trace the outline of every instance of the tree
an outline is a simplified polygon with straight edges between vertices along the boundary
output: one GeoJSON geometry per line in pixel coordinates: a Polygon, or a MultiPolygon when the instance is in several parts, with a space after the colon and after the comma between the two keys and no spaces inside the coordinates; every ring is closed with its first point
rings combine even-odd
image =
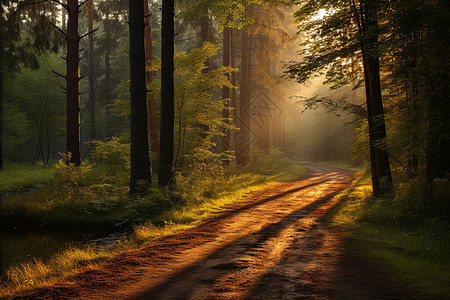
{"type": "MultiPolygon", "coordinates": [[[[88,38],[89,46],[89,63],[88,61],[89,67],[88,73],[89,83],[89,99],[88,103],[89,111],[90,122],[89,127],[89,135],[90,141],[95,140],[97,135],[96,132],[95,104],[95,97],[94,74],[94,47],[93,36],[91,33],[88,38]]],[[[93,6],[93,0],[88,0],[88,31],[93,33],[93,13],[94,15],[93,6]]]]}
{"type": "MultiPolygon", "coordinates": [[[[147,105],[149,122],[151,145],[151,150],[154,154],[158,154],[158,131],[156,111],[155,101],[153,93],[147,93],[147,105]]],[[[151,15],[149,11],[148,0],[144,0],[144,13],[146,18],[145,37],[146,63],[148,67],[152,64],[153,58],[153,42],[152,37],[151,22],[150,17],[151,15]]],[[[146,73],[147,79],[147,83],[149,86],[153,84],[153,72],[148,69],[146,73]]]]}
{"type": "Polygon", "coordinates": [[[171,182],[173,177],[174,125],[174,38],[174,0],[163,0],[162,11],[162,36],[161,59],[162,62],[161,69],[162,76],[161,81],[161,118],[160,141],[158,183],[159,187],[172,186],[171,182]]]}
{"type": "Polygon", "coordinates": [[[289,76],[296,79],[299,83],[304,83],[310,78],[319,74],[326,74],[328,83],[336,88],[351,82],[351,76],[348,71],[351,67],[353,58],[358,57],[362,60],[363,78],[365,84],[369,130],[369,139],[373,190],[375,196],[391,192],[393,187],[388,154],[383,106],[381,93],[378,40],[379,29],[377,16],[379,7],[377,1],[354,1],[350,3],[331,0],[319,2],[311,0],[312,1],[302,1],[302,7],[295,14],[297,20],[304,31],[310,33],[308,38],[304,44],[303,59],[300,63],[292,63],[286,68],[289,76]],[[328,13],[321,19],[310,18],[320,9],[324,9],[328,13]]]}
{"type": "Polygon", "coordinates": [[[61,40],[52,30],[49,21],[53,21],[56,19],[52,12],[52,4],[39,1],[25,0],[21,1],[17,0],[0,2],[0,171],[3,167],[3,155],[2,151],[3,145],[3,108],[4,82],[6,74],[16,71],[21,64],[34,68],[38,68],[38,62],[35,55],[50,49],[56,52],[61,40]],[[25,27],[30,34],[24,34],[25,27]]]}
{"type": "Polygon", "coordinates": [[[144,35],[144,5],[143,1],[129,0],[129,20],[130,52],[130,113],[131,135],[131,173],[130,192],[136,192],[136,188],[139,181],[146,181],[149,185],[151,182],[151,174],[148,141],[148,130],[146,96],[147,92],[145,73],[145,58],[144,35]]]}

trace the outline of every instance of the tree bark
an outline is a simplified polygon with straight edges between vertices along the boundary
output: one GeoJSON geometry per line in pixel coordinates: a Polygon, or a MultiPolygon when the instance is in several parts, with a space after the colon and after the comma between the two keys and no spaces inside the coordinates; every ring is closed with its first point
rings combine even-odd
{"type": "Polygon", "coordinates": [[[241,65],[240,88],[239,118],[239,128],[237,142],[237,154],[236,159],[238,164],[243,165],[247,164],[249,160],[250,136],[250,93],[249,80],[250,76],[249,63],[249,44],[248,29],[247,26],[242,29],[242,52],[241,65]]]}
{"type": "Polygon", "coordinates": [[[174,140],[174,0],[163,0],[162,9],[162,59],[161,71],[162,75],[161,90],[161,121],[160,144],[160,153],[158,183],[159,187],[172,186],[171,182],[173,177],[173,162],[174,140]]]}
{"type": "Polygon", "coordinates": [[[106,12],[105,25],[105,83],[106,84],[105,91],[105,102],[106,110],[105,114],[106,130],[106,137],[111,137],[112,135],[111,129],[112,125],[110,109],[109,107],[111,100],[111,77],[110,54],[110,41],[111,31],[109,27],[110,23],[109,18],[109,12],[106,12]]]}
{"type": "Polygon", "coordinates": [[[143,0],[129,0],[129,12],[130,60],[130,108],[131,142],[131,172],[130,193],[136,192],[136,188],[139,181],[143,181],[150,185],[151,181],[150,161],[149,157],[146,96],[145,61],[144,36],[144,7],[143,0]]]}
{"type": "MultiPolygon", "coordinates": [[[[3,74],[3,64],[2,62],[3,58],[0,58],[0,172],[3,168],[3,101],[4,103],[3,94],[3,79],[4,81],[3,74]]],[[[1,39],[0,40],[0,49],[3,49],[3,47],[1,39]]]]}
{"type": "MultiPolygon", "coordinates": [[[[91,141],[96,139],[96,132],[95,109],[95,104],[94,69],[94,53],[93,34],[89,34],[88,38],[89,48],[89,63],[88,75],[89,81],[89,97],[88,106],[90,119],[89,126],[89,137],[91,141]]],[[[93,32],[93,0],[88,0],[88,32],[93,32]]]]}
{"type": "Polygon", "coordinates": [[[368,83],[369,97],[369,105],[371,109],[373,132],[371,143],[373,146],[378,185],[377,192],[374,191],[374,195],[377,196],[394,191],[387,146],[386,135],[386,131],[382,98],[380,74],[380,69],[378,53],[378,38],[377,3],[371,0],[364,1],[365,9],[365,19],[366,23],[365,36],[366,47],[365,51],[368,83]]]}
{"type": "MultiPolygon", "coordinates": [[[[158,143],[158,130],[156,112],[155,101],[153,93],[147,93],[147,104],[149,123],[150,134],[151,142],[150,144],[152,153],[157,154],[159,146],[158,143]]],[[[146,58],[146,62],[147,66],[151,66],[153,59],[153,46],[150,15],[148,0],[144,0],[144,15],[147,16],[146,22],[145,33],[146,58]]],[[[153,71],[146,71],[147,79],[147,84],[149,85],[153,84],[153,71]]]]}
{"type": "MultiPolygon", "coordinates": [[[[223,31],[223,67],[230,67],[230,28],[225,27],[223,31]]],[[[230,118],[230,112],[228,108],[230,103],[229,99],[230,97],[230,88],[226,86],[222,88],[222,99],[228,99],[226,107],[222,112],[222,118],[230,118]]],[[[231,150],[229,146],[230,144],[230,133],[228,129],[224,128],[222,132],[225,136],[222,136],[222,144],[221,151],[223,152],[231,150]]],[[[228,166],[229,162],[227,159],[224,163],[228,166]]],[[[230,75],[227,75],[228,81],[230,80],[230,75]]],[[[229,120],[225,122],[229,125],[229,120]]]]}
{"type": "Polygon", "coordinates": [[[67,7],[68,16],[67,29],[67,55],[66,60],[67,104],[66,109],[67,113],[66,128],[66,150],[71,156],[69,163],[73,163],[77,166],[81,165],[80,142],[80,105],[79,98],[80,94],[79,89],[79,83],[80,79],[79,74],[79,41],[78,22],[79,8],[77,0],[67,0],[67,7]]]}
{"type": "MultiPolygon", "coordinates": [[[[231,100],[231,104],[233,109],[231,112],[233,125],[238,125],[238,121],[237,96],[237,91],[235,87],[234,89],[233,87],[231,96],[232,96],[231,100]]],[[[235,68],[235,52],[233,32],[234,32],[232,28],[229,28],[230,32],[230,64],[232,68],[235,68]]],[[[237,134],[235,130],[233,130],[233,135],[231,139],[231,143],[233,150],[236,150],[236,136],[237,134]]],[[[231,82],[233,86],[236,86],[236,73],[234,70],[231,74],[231,82]]]]}

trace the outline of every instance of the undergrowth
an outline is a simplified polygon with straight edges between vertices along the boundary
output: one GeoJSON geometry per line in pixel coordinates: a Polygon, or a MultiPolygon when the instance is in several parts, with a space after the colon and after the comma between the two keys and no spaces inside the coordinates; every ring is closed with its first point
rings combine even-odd
{"type": "Polygon", "coordinates": [[[450,233],[449,210],[450,186],[448,181],[437,181],[436,188],[436,196],[433,203],[427,199],[424,186],[417,183],[402,186],[397,188],[397,198],[373,198],[371,192],[371,182],[369,176],[365,175],[355,181],[352,186],[340,194],[335,198],[336,204],[327,217],[330,224],[348,234],[352,240],[356,241],[355,246],[360,251],[379,258],[387,269],[401,279],[407,282],[417,290],[434,298],[444,299],[450,295],[450,233]]]}
{"type": "Polygon", "coordinates": [[[0,173],[0,192],[14,192],[31,189],[39,187],[44,186],[53,179],[55,172],[55,166],[26,165],[28,164],[6,164],[0,173]]]}
{"type": "Polygon", "coordinates": [[[69,276],[83,267],[93,266],[123,251],[129,251],[161,237],[196,226],[208,218],[220,212],[223,207],[230,205],[243,198],[246,194],[279,182],[297,179],[304,172],[304,168],[294,164],[279,151],[272,148],[268,153],[259,152],[255,154],[246,169],[235,165],[227,167],[209,177],[201,177],[195,172],[183,177],[179,175],[176,183],[177,189],[173,192],[151,188],[139,195],[128,195],[128,178],[126,168],[118,168],[116,164],[111,167],[110,162],[97,163],[95,167],[85,166],[75,169],[70,165],[59,163],[56,178],[49,184],[48,188],[19,198],[11,197],[4,202],[1,213],[11,221],[16,220],[18,215],[32,223],[39,223],[49,225],[62,224],[66,226],[89,226],[101,224],[115,226],[132,226],[132,232],[126,240],[119,241],[106,250],[97,249],[92,245],[82,248],[70,248],[57,255],[48,262],[37,261],[12,268],[8,272],[7,279],[0,288],[0,297],[8,296],[24,290],[45,286],[63,278],[68,281],[69,276]]]}

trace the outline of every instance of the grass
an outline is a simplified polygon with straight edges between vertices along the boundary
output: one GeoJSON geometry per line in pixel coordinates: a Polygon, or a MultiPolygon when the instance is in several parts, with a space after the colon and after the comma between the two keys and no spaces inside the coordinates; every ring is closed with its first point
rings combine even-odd
{"type": "Polygon", "coordinates": [[[6,164],[3,169],[0,173],[0,191],[13,191],[30,189],[35,188],[39,186],[45,185],[54,178],[55,171],[55,167],[51,165],[47,166],[32,165],[26,164],[6,164]]]}
{"type": "MultiPolygon", "coordinates": [[[[253,168],[254,172],[246,173],[235,169],[232,174],[228,174],[226,180],[213,181],[209,183],[214,189],[214,193],[210,193],[211,188],[206,186],[202,192],[197,194],[195,198],[185,199],[181,198],[177,206],[170,203],[159,190],[152,189],[147,196],[122,197],[110,196],[103,191],[104,199],[90,200],[86,203],[73,201],[56,205],[50,198],[46,203],[38,206],[39,198],[20,206],[28,211],[28,217],[32,216],[32,209],[36,210],[35,214],[36,220],[43,221],[45,216],[69,218],[69,212],[73,216],[67,221],[81,224],[89,218],[82,216],[77,219],[73,217],[94,205],[106,210],[102,215],[98,211],[89,217],[97,222],[111,222],[116,226],[118,221],[130,224],[134,223],[133,232],[126,240],[118,242],[107,250],[99,250],[91,245],[84,248],[71,248],[58,254],[47,263],[37,261],[12,268],[8,272],[7,279],[0,288],[0,297],[8,297],[22,291],[46,286],[61,280],[70,281],[69,277],[84,267],[90,267],[100,264],[107,259],[126,251],[131,251],[165,236],[170,235],[197,226],[207,219],[219,213],[224,207],[235,203],[244,198],[246,194],[283,181],[295,180],[305,171],[303,167],[284,161],[283,168],[273,168],[271,173],[267,167],[259,173],[257,168],[253,168]]],[[[98,176],[102,176],[101,170],[92,170],[98,176]]],[[[87,178],[89,182],[93,178],[87,178]]]]}
{"type": "Polygon", "coordinates": [[[335,197],[336,205],[328,215],[327,219],[330,225],[341,230],[354,240],[356,249],[376,258],[383,262],[385,268],[401,280],[406,282],[422,293],[436,299],[444,299],[450,295],[450,231],[447,221],[439,217],[433,217],[427,212],[427,208],[423,207],[419,216],[416,208],[421,206],[420,202],[414,202],[415,215],[404,203],[415,201],[412,195],[398,197],[394,200],[390,199],[372,199],[371,194],[371,181],[366,175],[356,179],[352,186],[335,197]],[[413,224],[409,220],[414,220],[413,224]]]}

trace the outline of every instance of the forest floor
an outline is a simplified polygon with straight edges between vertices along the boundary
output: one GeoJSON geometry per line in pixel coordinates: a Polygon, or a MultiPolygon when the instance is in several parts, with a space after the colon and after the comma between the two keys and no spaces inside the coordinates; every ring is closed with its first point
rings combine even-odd
{"type": "Polygon", "coordinates": [[[17,299],[414,299],[420,297],[407,287],[394,279],[380,267],[378,262],[361,254],[343,234],[326,226],[325,215],[334,206],[333,196],[351,183],[355,176],[353,171],[323,166],[306,165],[307,171],[299,180],[276,185],[251,194],[243,201],[228,207],[221,213],[197,227],[162,239],[142,248],[122,254],[97,267],[90,267],[72,277],[70,283],[62,283],[21,294],[17,299]]]}

